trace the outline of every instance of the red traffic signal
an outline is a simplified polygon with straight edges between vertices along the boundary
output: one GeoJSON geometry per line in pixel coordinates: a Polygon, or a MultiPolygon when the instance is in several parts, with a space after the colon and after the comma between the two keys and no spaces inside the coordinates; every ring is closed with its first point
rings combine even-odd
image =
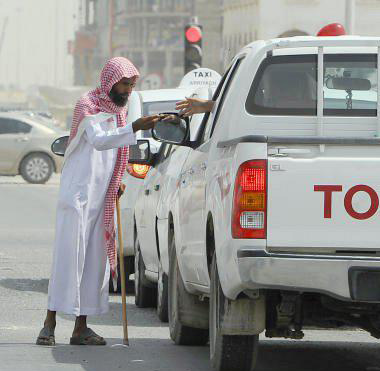
{"type": "Polygon", "coordinates": [[[184,70],[185,74],[194,69],[202,67],[202,58],[203,54],[202,49],[202,26],[196,23],[190,23],[185,26],[184,31],[184,70]]]}
{"type": "Polygon", "coordinates": [[[202,37],[202,33],[201,29],[197,26],[192,26],[188,28],[187,29],[185,33],[186,40],[191,43],[196,43],[200,41],[202,37]]]}
{"type": "Polygon", "coordinates": [[[333,23],[325,26],[318,32],[317,36],[341,36],[346,35],[346,32],[343,25],[339,23],[333,23]]]}

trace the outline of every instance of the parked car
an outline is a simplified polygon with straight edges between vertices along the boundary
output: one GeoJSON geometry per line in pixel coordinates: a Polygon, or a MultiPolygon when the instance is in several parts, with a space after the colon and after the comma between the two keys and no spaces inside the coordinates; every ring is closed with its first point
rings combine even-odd
{"type": "MultiPolygon", "coordinates": [[[[157,314],[162,321],[167,322],[168,301],[167,297],[168,283],[167,279],[168,271],[168,252],[166,248],[161,249],[157,237],[163,234],[156,231],[166,227],[170,201],[176,191],[182,167],[191,148],[164,143],[157,154],[152,159],[150,163],[152,167],[139,191],[134,212],[134,218],[136,231],[135,238],[135,303],[139,307],[157,306],[157,314]]],[[[191,141],[196,138],[201,127],[203,115],[193,115],[190,125],[191,141]]],[[[205,99],[211,99],[214,89],[205,87],[197,90],[190,96],[205,99]]]]}
{"type": "MultiPolygon", "coordinates": [[[[347,37],[297,37],[254,42],[239,52],[230,65],[214,94],[215,106],[213,112],[205,116],[202,129],[195,140],[189,139],[186,130],[188,121],[181,118],[177,133],[182,139],[173,140],[173,134],[155,128],[154,137],[164,142],[187,147],[189,152],[181,169],[174,195],[168,199],[166,222],[156,224],[156,247],[160,256],[169,255],[168,284],[168,312],[170,335],[176,344],[190,345],[210,343],[210,358],[213,368],[218,371],[252,371],[255,367],[260,332],[271,338],[303,339],[303,328],[343,328],[350,326],[362,328],[376,338],[380,337],[380,255],[378,229],[380,184],[378,174],[380,155],[379,95],[372,99],[380,84],[378,69],[380,38],[347,37]]],[[[145,274],[152,269],[147,261],[145,274]]],[[[149,153],[140,160],[149,161],[149,153]]],[[[143,231],[138,238],[146,237],[143,231]]]]}
{"type": "MultiPolygon", "coordinates": [[[[136,91],[131,94],[128,105],[128,113],[127,122],[130,123],[145,115],[150,115],[165,112],[175,112],[175,103],[191,95],[200,86],[215,86],[220,79],[220,75],[215,71],[205,68],[200,68],[190,72],[183,77],[178,88],[140,91],[136,91]]],[[[120,200],[124,250],[126,273],[126,278],[135,272],[134,256],[135,248],[135,234],[134,209],[137,195],[150,168],[150,165],[129,164],[122,182],[126,185],[126,192],[120,200]]],[[[152,153],[157,153],[161,145],[151,137],[151,131],[146,131],[137,133],[137,139],[144,139],[149,141],[152,153]]],[[[113,291],[112,279],[110,281],[110,291],[113,291]]],[[[127,282],[127,287],[131,287],[131,282],[127,282]]],[[[119,277],[118,288],[120,292],[120,279],[119,277]]]]}
{"type": "Polygon", "coordinates": [[[62,130],[41,120],[36,117],[31,117],[23,113],[13,112],[0,112],[0,175],[21,175],[23,179],[30,183],[40,184],[45,183],[49,180],[53,172],[60,172],[63,164],[62,158],[53,154],[50,149],[51,144],[57,137],[66,134],[62,130]]]}

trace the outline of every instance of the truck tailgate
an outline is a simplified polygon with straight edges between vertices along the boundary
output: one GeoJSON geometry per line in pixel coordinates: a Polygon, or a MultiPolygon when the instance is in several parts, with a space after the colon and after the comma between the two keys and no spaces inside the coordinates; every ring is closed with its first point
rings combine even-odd
{"type": "Polygon", "coordinates": [[[380,171],[380,146],[350,145],[287,145],[268,145],[267,247],[269,251],[339,253],[355,250],[359,253],[375,253],[380,247],[380,217],[379,213],[380,171]]]}

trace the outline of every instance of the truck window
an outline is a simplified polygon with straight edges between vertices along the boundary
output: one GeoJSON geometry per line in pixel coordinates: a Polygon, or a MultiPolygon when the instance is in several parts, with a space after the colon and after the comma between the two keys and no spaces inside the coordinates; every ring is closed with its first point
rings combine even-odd
{"type": "MultiPolygon", "coordinates": [[[[202,144],[207,136],[210,130],[209,126],[211,125],[211,120],[209,120],[210,116],[210,112],[208,112],[204,114],[200,127],[200,129],[198,133],[198,139],[197,137],[198,144],[202,144]]],[[[219,96],[226,79],[232,67],[229,67],[222,77],[213,95],[212,100],[215,101],[217,100],[219,96]]]]}
{"type": "Polygon", "coordinates": [[[201,143],[206,142],[212,135],[225,99],[227,93],[228,93],[230,85],[244,57],[242,57],[236,61],[234,65],[226,72],[219,84],[213,96],[213,100],[216,101],[221,93],[222,94],[215,113],[213,121],[208,119],[210,115],[207,116],[207,122],[203,131],[201,139],[201,143]]]}
{"type": "MultiPolygon", "coordinates": [[[[247,113],[261,115],[293,115],[316,116],[317,112],[317,55],[292,55],[290,56],[274,56],[266,58],[261,65],[252,84],[246,103],[247,113]]],[[[377,98],[377,56],[373,54],[332,54],[324,56],[324,116],[376,116],[377,98]]]]}
{"type": "Polygon", "coordinates": [[[291,56],[274,56],[266,58],[262,63],[255,77],[246,102],[246,109],[250,114],[269,115],[317,115],[317,55],[293,55],[291,56]]]}
{"type": "Polygon", "coordinates": [[[373,54],[351,54],[349,55],[326,55],[324,63],[325,74],[324,83],[324,114],[331,116],[376,116],[377,110],[377,55],[373,54]]]}

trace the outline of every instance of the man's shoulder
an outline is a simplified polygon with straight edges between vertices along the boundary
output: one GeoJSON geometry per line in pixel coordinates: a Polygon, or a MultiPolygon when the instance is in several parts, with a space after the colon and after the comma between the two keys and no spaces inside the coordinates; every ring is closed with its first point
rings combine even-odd
{"type": "Polygon", "coordinates": [[[91,109],[94,105],[94,104],[92,101],[90,95],[89,97],[89,93],[85,93],[77,100],[76,105],[76,107],[85,108],[91,109]]]}

